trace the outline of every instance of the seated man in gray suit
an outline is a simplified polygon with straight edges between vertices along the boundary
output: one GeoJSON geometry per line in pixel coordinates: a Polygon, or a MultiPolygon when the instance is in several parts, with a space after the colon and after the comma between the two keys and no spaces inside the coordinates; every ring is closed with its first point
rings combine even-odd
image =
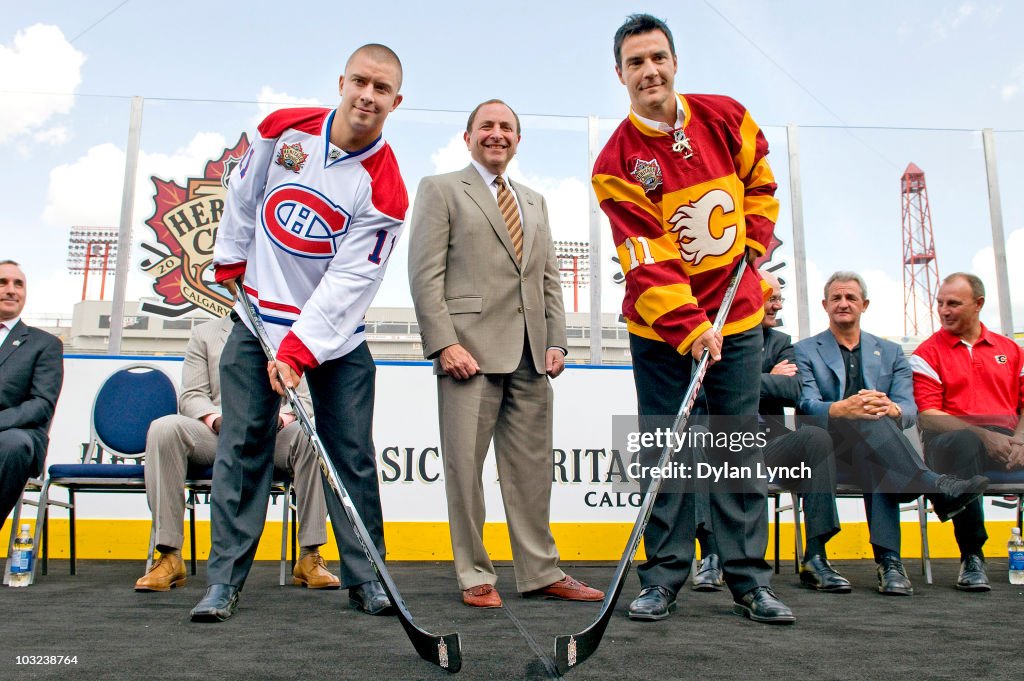
{"type": "MultiPolygon", "coordinates": [[[[764,305],[765,315],[762,321],[763,347],[759,411],[759,427],[767,442],[763,452],[766,466],[791,466],[805,464],[812,471],[809,479],[786,479],[792,491],[801,493],[804,515],[806,543],[800,574],[801,586],[829,593],[849,593],[852,585],[828,562],[825,545],[841,529],[835,499],[836,475],[832,441],[826,430],[806,423],[796,431],[788,429],[784,413],[785,407],[796,408],[800,395],[800,385],[791,337],[775,328],[780,322],[777,316],[782,308],[781,282],[773,273],[761,269],[759,275],[772,287],[764,305]]],[[[706,492],[698,501],[698,521],[697,538],[701,546],[702,560],[692,579],[692,588],[696,591],[719,591],[724,583],[719,557],[715,549],[706,492]]]]}
{"type": "Polygon", "coordinates": [[[25,276],[17,262],[3,259],[0,263],[0,525],[4,522],[16,504],[29,478],[41,473],[48,444],[48,432],[63,380],[63,346],[59,339],[41,330],[28,326],[20,319],[26,300],[27,285],[25,276]]]}
{"type": "MultiPolygon", "coordinates": [[[[156,527],[156,545],[161,555],[149,571],[135,582],[135,590],[140,592],[165,591],[185,584],[185,568],[180,553],[183,541],[184,485],[189,464],[208,466],[214,462],[221,421],[221,399],[219,365],[223,348],[234,324],[229,317],[195,326],[187,347],[182,374],[182,391],[179,401],[179,414],[164,416],[151,425],[147,438],[145,472],[147,497],[156,527]]],[[[300,559],[293,571],[293,582],[315,589],[336,589],[341,586],[338,577],[328,572],[318,548],[326,542],[326,507],[318,462],[307,437],[286,402],[281,409],[274,453],[274,467],[292,472],[298,505],[298,541],[301,547],[300,559]]],[[[308,391],[303,380],[298,392],[308,412],[313,413],[308,391]]]]}
{"type": "Polygon", "coordinates": [[[825,286],[822,304],[830,319],[829,329],[795,344],[796,360],[801,383],[799,411],[828,429],[833,439],[837,460],[848,465],[856,481],[863,489],[871,542],[877,567],[878,591],[885,595],[911,596],[914,592],[900,557],[899,503],[925,493],[933,502],[943,522],[982,494],[989,480],[979,475],[965,481],[950,475],[939,475],[928,468],[902,431],[914,424],[918,412],[913,397],[912,371],[899,345],[861,331],[860,317],[869,307],[865,282],[857,273],[840,271],[831,275],[825,286]]]}

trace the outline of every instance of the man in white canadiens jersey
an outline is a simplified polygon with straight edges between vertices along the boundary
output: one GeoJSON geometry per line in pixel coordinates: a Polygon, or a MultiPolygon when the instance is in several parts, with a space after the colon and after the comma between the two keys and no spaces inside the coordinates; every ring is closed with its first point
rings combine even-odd
{"type": "MultiPolygon", "coordinates": [[[[381,556],[385,555],[382,515],[372,435],[375,367],[364,337],[363,316],[379,287],[390,254],[401,232],[409,200],[394,154],[381,135],[384,122],[401,101],[402,66],[392,49],[371,43],[353,52],[339,81],[341,100],[336,110],[317,108],[287,109],[271,113],[261,124],[251,146],[231,177],[227,198],[214,249],[215,276],[231,293],[242,285],[257,307],[277,354],[276,366],[269,366],[255,335],[238,313],[220,362],[223,419],[214,468],[211,501],[211,544],[206,593],[190,614],[193,621],[218,622],[232,617],[264,526],[270,483],[280,380],[294,388],[305,373],[316,413],[318,434],[381,556]]],[[[326,501],[342,559],[341,580],[354,607],[369,614],[391,614],[393,610],[335,495],[328,489],[326,501]]]]}

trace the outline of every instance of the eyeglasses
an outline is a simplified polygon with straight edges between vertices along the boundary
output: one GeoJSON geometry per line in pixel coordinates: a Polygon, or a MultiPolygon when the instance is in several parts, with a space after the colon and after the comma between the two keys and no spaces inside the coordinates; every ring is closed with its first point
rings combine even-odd
{"type": "Polygon", "coordinates": [[[768,302],[772,304],[777,304],[782,305],[785,300],[783,296],[772,296],[768,298],[768,302]]]}

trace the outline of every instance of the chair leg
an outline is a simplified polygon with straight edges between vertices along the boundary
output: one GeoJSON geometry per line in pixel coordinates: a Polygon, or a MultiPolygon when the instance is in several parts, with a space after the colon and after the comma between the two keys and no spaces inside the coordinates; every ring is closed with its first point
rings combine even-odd
{"type": "MultiPolygon", "coordinates": [[[[48,570],[49,533],[49,513],[48,508],[49,504],[48,499],[42,510],[43,531],[42,558],[42,575],[48,575],[48,570]]],[[[47,489],[44,486],[44,495],[47,489]]]]}
{"type": "Polygon", "coordinates": [[[802,498],[795,492],[791,492],[791,500],[793,508],[794,520],[794,537],[795,547],[794,551],[795,561],[795,570],[798,575],[803,561],[802,512],[802,498]]]}
{"type": "Polygon", "coordinates": [[[151,524],[151,530],[148,545],[146,565],[145,572],[148,573],[152,568],[155,549],[155,519],[151,524]]]}
{"type": "Polygon", "coordinates": [[[780,521],[781,517],[780,502],[780,494],[773,494],[772,497],[774,505],[774,570],[775,574],[779,574],[780,570],[780,521]]]}
{"type": "Polygon", "coordinates": [[[70,538],[69,542],[70,546],[70,562],[69,567],[71,575],[77,575],[76,548],[76,519],[74,495],[73,489],[68,488],[69,504],[69,526],[70,538]]]}
{"type": "Polygon", "coordinates": [[[8,545],[7,556],[3,580],[3,584],[8,585],[10,584],[14,543],[19,530],[19,524],[23,499],[25,493],[24,490],[16,503],[11,516],[11,526],[8,545]]]}
{"type": "Polygon", "coordinates": [[[297,532],[297,501],[295,498],[295,489],[292,485],[289,496],[293,500],[290,504],[291,514],[291,566],[293,570],[297,562],[297,551],[298,547],[297,532]]]}
{"type": "Polygon", "coordinates": [[[928,538],[927,500],[923,496],[918,499],[918,511],[921,539],[922,561],[922,571],[928,584],[933,584],[932,569],[930,559],[930,550],[928,538]]]}
{"type": "Polygon", "coordinates": [[[194,491],[190,491],[189,497],[191,503],[189,503],[190,533],[190,565],[191,575],[195,577],[197,570],[196,543],[196,515],[195,510],[196,496],[194,491]]]}
{"type": "Polygon", "coordinates": [[[285,499],[282,505],[283,509],[282,516],[282,525],[281,548],[279,570],[279,585],[284,587],[286,578],[286,568],[289,530],[288,524],[289,514],[288,515],[289,507],[288,494],[291,486],[286,486],[284,494],[285,499]]]}

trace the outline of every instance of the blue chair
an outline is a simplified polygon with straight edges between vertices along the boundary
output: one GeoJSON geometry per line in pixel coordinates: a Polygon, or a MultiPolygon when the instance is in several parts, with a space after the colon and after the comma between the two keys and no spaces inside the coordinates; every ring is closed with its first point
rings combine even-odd
{"type": "MultiPolygon", "coordinates": [[[[144,457],[147,431],[154,419],[177,412],[177,393],[174,383],[163,371],[153,365],[140,363],[126,366],[116,371],[105,380],[96,394],[91,411],[91,433],[82,455],[82,464],[51,464],[41,492],[40,503],[68,508],[70,523],[70,573],[76,575],[76,534],[75,493],[145,493],[144,470],[140,460],[144,457]],[[49,499],[50,486],[66,488],[68,495],[67,503],[49,499]],[[103,463],[104,453],[110,454],[110,463],[103,463]]],[[[43,574],[45,574],[49,546],[43,552],[43,574]]],[[[44,523],[48,523],[48,513],[44,512],[44,523]]]]}

